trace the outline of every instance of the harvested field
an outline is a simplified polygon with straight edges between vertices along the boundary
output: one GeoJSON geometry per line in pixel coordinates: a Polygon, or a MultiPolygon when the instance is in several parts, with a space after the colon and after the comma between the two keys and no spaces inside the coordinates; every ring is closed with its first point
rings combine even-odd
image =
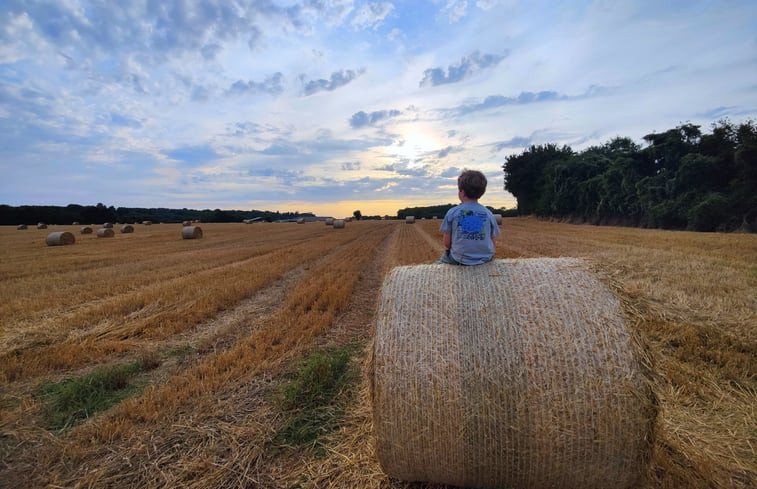
{"type": "MultiPolygon", "coordinates": [[[[402,221],[354,221],[338,233],[326,226],[260,223],[255,225],[203,223],[204,239],[183,240],[174,225],[155,225],[103,241],[93,234],[77,236],[75,246],[45,246],[45,230],[0,227],[0,434],[0,487],[110,487],[139,488],[296,487],[383,488],[438,487],[390,480],[380,472],[373,448],[367,359],[381,282],[393,266],[432,262],[441,255],[439,221],[422,220],[409,227],[402,221]],[[306,411],[284,406],[278,398],[311,352],[350,351],[349,371],[359,375],[313,412],[322,427],[314,441],[294,442],[286,429],[306,411]],[[62,424],[50,425],[49,387],[123,365],[140,365],[127,392],[106,409],[74,415],[62,424]]],[[[757,482],[757,302],[757,237],[570,225],[526,219],[503,219],[496,257],[581,257],[617,295],[634,333],[647,345],[653,365],[654,388],[660,402],[651,464],[641,488],[750,488],[757,482]]],[[[56,226],[56,230],[75,232],[79,226],[56,226]]]]}

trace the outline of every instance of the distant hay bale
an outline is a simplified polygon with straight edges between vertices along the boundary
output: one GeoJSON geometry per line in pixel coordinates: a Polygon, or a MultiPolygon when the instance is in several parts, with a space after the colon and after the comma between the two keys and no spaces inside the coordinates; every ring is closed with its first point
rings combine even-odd
{"type": "Polygon", "coordinates": [[[100,238],[107,238],[114,237],[114,232],[112,228],[104,228],[104,227],[97,230],[97,237],[100,238]]]}
{"type": "Polygon", "coordinates": [[[344,228],[345,226],[345,220],[343,219],[335,219],[333,222],[333,228],[338,229],[344,228]]]}
{"type": "Polygon", "coordinates": [[[408,481],[424,481],[468,487],[623,489],[636,487],[649,459],[656,405],[638,348],[627,328],[617,299],[578,259],[497,260],[481,266],[424,265],[395,268],[386,278],[381,291],[374,343],[372,395],[377,457],[383,470],[392,477],[408,481]]]}
{"type": "Polygon", "coordinates": [[[182,239],[198,239],[203,237],[203,233],[201,228],[197,226],[186,226],[182,228],[182,239]]]}
{"type": "MultiPolygon", "coordinates": [[[[242,223],[243,222],[245,224],[250,224],[250,220],[248,219],[243,219],[242,223]]],[[[185,224],[183,225],[188,225],[186,224],[185,224]]]]}
{"type": "Polygon", "coordinates": [[[186,220],[182,222],[182,226],[185,227],[190,226],[192,225],[190,221],[186,220]]]}
{"type": "Polygon", "coordinates": [[[143,223],[141,224],[146,225],[152,225],[152,221],[146,220],[141,222],[143,223]]]}
{"type": "Polygon", "coordinates": [[[41,222],[40,221],[37,225],[37,229],[47,229],[47,225],[45,223],[41,222]]]}
{"type": "Polygon", "coordinates": [[[75,226],[77,226],[81,224],[77,221],[75,221],[71,224],[75,226]]]}
{"type": "Polygon", "coordinates": [[[93,229],[91,227],[85,226],[80,228],[80,234],[91,234],[93,233],[93,229]]]}
{"type": "Polygon", "coordinates": [[[113,224],[109,222],[105,222],[102,226],[104,228],[109,228],[107,229],[113,228],[113,224]]]}
{"type": "Polygon", "coordinates": [[[299,218],[296,220],[297,224],[304,224],[305,222],[304,218],[299,218]]]}
{"type": "Polygon", "coordinates": [[[49,233],[46,239],[46,244],[49,246],[70,245],[75,243],[75,238],[73,234],[69,232],[53,232],[49,233]]]}
{"type": "Polygon", "coordinates": [[[28,229],[28,226],[24,224],[21,224],[17,226],[17,230],[24,230],[28,229]]]}
{"type": "Polygon", "coordinates": [[[415,217],[413,216],[406,216],[405,221],[408,224],[413,224],[415,221],[415,217]]]}
{"type": "Polygon", "coordinates": [[[130,225],[123,225],[120,229],[121,233],[125,233],[123,234],[129,233],[133,233],[134,231],[134,227],[130,225]]]}
{"type": "Polygon", "coordinates": [[[334,219],[332,218],[326,218],[325,220],[325,224],[328,225],[333,225],[334,223],[334,219]]]}
{"type": "Polygon", "coordinates": [[[496,223],[499,225],[501,225],[503,221],[503,216],[500,214],[494,214],[495,220],[496,218],[496,223]]]}

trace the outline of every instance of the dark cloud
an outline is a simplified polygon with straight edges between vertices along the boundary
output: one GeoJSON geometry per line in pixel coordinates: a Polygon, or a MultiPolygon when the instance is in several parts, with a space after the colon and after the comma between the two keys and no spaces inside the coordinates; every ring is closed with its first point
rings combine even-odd
{"type": "Polygon", "coordinates": [[[260,82],[249,81],[245,82],[240,80],[231,85],[231,87],[227,90],[227,94],[232,95],[242,95],[252,93],[267,93],[271,95],[279,95],[283,90],[283,86],[284,78],[282,72],[277,72],[270,76],[266,77],[264,81],[260,82]]]}
{"type": "Polygon", "coordinates": [[[450,110],[457,115],[463,115],[499,107],[517,105],[523,105],[553,101],[564,101],[585,99],[604,95],[610,92],[609,88],[592,85],[583,94],[575,95],[565,95],[554,91],[526,92],[521,92],[518,96],[510,97],[499,95],[487,96],[483,101],[464,104],[450,110]]]}
{"type": "Polygon", "coordinates": [[[523,148],[528,146],[531,144],[532,138],[530,137],[521,137],[517,136],[507,140],[498,142],[493,145],[492,152],[498,152],[503,150],[507,148],[523,148]]]}
{"type": "Polygon", "coordinates": [[[342,170],[349,171],[356,171],[361,169],[361,164],[358,160],[358,162],[346,162],[342,163],[341,168],[342,170]]]}
{"type": "Polygon", "coordinates": [[[364,73],[364,68],[356,71],[352,70],[342,70],[332,73],[329,80],[321,79],[305,81],[306,74],[301,74],[299,78],[303,83],[303,95],[308,96],[321,91],[332,91],[343,86],[348,84],[359,76],[364,73]]]}
{"type": "Polygon", "coordinates": [[[442,158],[444,158],[453,152],[459,151],[459,148],[456,148],[451,146],[447,146],[447,147],[439,151],[437,157],[441,159],[442,158]]]}
{"type": "Polygon", "coordinates": [[[350,120],[350,125],[354,128],[358,128],[370,125],[373,125],[383,120],[399,116],[401,112],[397,110],[383,110],[379,111],[375,111],[368,113],[361,111],[354,113],[350,120]]]}
{"type": "Polygon", "coordinates": [[[459,82],[469,77],[475,73],[491,66],[495,66],[507,56],[507,52],[501,55],[486,54],[482,55],[476,50],[469,56],[464,56],[458,64],[450,65],[446,70],[442,67],[430,68],[425,70],[423,78],[420,83],[420,86],[434,86],[459,82]]]}
{"type": "Polygon", "coordinates": [[[441,177],[447,178],[456,177],[461,173],[460,169],[456,167],[449,167],[448,169],[441,173],[441,177]]]}
{"type": "Polygon", "coordinates": [[[376,170],[381,171],[393,172],[402,175],[420,177],[428,175],[428,171],[423,167],[413,168],[409,168],[410,161],[406,159],[402,159],[395,163],[385,165],[375,168],[376,170]]]}

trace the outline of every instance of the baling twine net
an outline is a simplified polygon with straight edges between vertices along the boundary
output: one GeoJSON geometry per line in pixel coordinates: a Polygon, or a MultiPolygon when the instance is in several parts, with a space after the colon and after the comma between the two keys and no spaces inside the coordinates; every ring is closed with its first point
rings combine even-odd
{"type": "Polygon", "coordinates": [[[636,345],[627,328],[618,300],[579,259],[498,260],[479,266],[424,265],[394,268],[385,281],[381,293],[374,347],[373,410],[377,457],[387,475],[406,481],[426,481],[467,487],[532,489],[537,488],[629,488],[637,485],[649,455],[656,403],[642,366],[636,345]]]}

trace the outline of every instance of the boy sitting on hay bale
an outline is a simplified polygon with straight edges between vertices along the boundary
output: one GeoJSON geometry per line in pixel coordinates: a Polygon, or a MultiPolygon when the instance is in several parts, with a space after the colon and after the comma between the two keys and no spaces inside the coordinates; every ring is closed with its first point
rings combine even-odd
{"type": "Polygon", "coordinates": [[[495,251],[495,245],[494,238],[499,235],[499,227],[493,214],[485,207],[478,203],[478,199],[486,192],[487,180],[481,171],[471,170],[464,170],[458,178],[458,196],[461,204],[450,209],[444,217],[440,230],[443,234],[443,243],[446,249],[445,253],[437,260],[437,264],[468,265],[478,265],[491,261],[495,251]]]}

